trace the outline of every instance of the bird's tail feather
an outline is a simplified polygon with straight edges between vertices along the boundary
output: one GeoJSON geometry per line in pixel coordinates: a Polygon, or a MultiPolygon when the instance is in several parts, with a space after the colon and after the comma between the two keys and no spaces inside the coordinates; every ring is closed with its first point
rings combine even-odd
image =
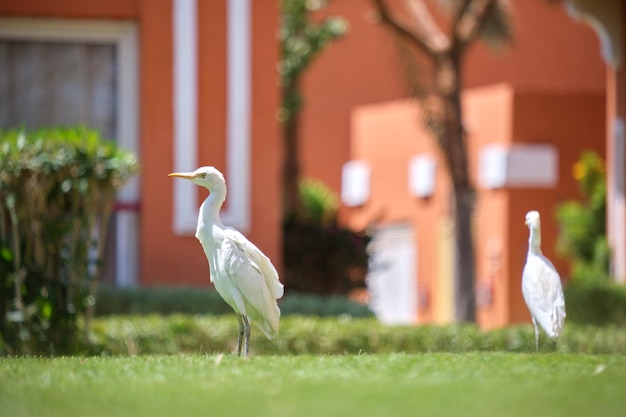
{"type": "Polygon", "coordinates": [[[553,307],[552,316],[552,331],[553,335],[549,336],[554,338],[559,336],[564,326],[564,320],[566,316],[565,303],[563,298],[559,297],[555,302],[553,307]]]}
{"type": "Polygon", "coordinates": [[[275,304],[264,314],[259,314],[256,309],[252,308],[247,308],[248,317],[255,323],[268,339],[272,339],[273,337],[277,335],[278,331],[280,314],[280,310],[277,304],[275,304]]]}

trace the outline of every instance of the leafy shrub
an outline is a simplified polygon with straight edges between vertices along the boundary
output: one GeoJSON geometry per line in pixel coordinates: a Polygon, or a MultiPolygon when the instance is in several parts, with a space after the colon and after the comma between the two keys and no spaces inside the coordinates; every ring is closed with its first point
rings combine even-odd
{"type": "MultiPolygon", "coordinates": [[[[535,353],[533,325],[516,326],[485,332],[472,325],[434,326],[384,326],[374,318],[360,319],[350,319],[344,316],[333,318],[316,318],[293,316],[281,319],[279,335],[271,341],[267,339],[253,326],[250,345],[252,354],[344,354],[405,352],[409,353],[433,352],[505,351],[535,353]]],[[[237,322],[234,316],[189,316],[175,315],[166,317],[153,315],[149,316],[119,316],[95,319],[92,326],[90,343],[83,346],[84,353],[117,355],[140,354],[157,354],[233,352],[237,341],[237,322]]],[[[539,349],[543,352],[553,351],[595,354],[626,354],[626,328],[614,326],[603,327],[567,325],[558,341],[548,340],[542,332],[539,349]]]]}
{"type": "Polygon", "coordinates": [[[313,20],[313,13],[318,12],[326,7],[327,1],[293,0],[281,0],[279,4],[281,16],[279,35],[281,43],[281,57],[278,67],[278,71],[283,92],[283,100],[277,115],[281,122],[293,121],[301,107],[303,99],[299,90],[300,80],[317,56],[333,41],[343,36],[348,30],[348,22],[341,17],[329,16],[318,22],[313,20]]]}
{"type": "Polygon", "coordinates": [[[283,222],[283,249],[285,268],[283,279],[286,290],[321,295],[346,295],[355,288],[364,288],[369,257],[367,247],[371,238],[365,231],[357,232],[339,225],[337,219],[338,198],[322,183],[308,180],[300,183],[300,197],[302,204],[302,212],[297,216],[292,216],[283,222]]]}
{"type": "Polygon", "coordinates": [[[571,201],[561,204],[557,209],[557,217],[560,227],[557,250],[561,255],[572,259],[571,282],[565,289],[565,297],[567,304],[568,321],[586,324],[605,324],[610,323],[626,325],[626,288],[612,283],[609,279],[610,250],[606,236],[606,179],[604,163],[596,153],[587,150],[582,155],[580,160],[573,166],[572,173],[579,184],[583,202],[571,201]]]}
{"type": "Polygon", "coordinates": [[[299,183],[299,190],[302,207],[302,211],[301,215],[310,222],[317,224],[328,224],[336,221],[336,214],[340,204],[339,198],[320,181],[309,179],[305,179],[299,183]]]}
{"type": "Polygon", "coordinates": [[[323,295],[346,295],[355,288],[364,288],[368,262],[367,246],[370,240],[369,236],[364,233],[359,233],[342,227],[334,223],[327,226],[293,219],[284,225],[284,236],[283,245],[285,268],[283,276],[286,290],[323,295]]]}
{"type": "Polygon", "coordinates": [[[589,281],[573,282],[566,286],[564,290],[567,304],[567,320],[574,323],[599,325],[612,324],[626,326],[626,287],[606,280],[604,281],[589,281]]]}
{"type": "Polygon", "coordinates": [[[560,231],[556,249],[560,255],[572,259],[571,279],[575,281],[600,281],[608,279],[610,256],[610,251],[606,235],[606,180],[604,164],[601,158],[595,152],[587,151],[582,154],[581,158],[574,166],[572,172],[574,177],[579,183],[581,193],[583,197],[583,202],[569,201],[558,206],[556,216],[560,226],[560,231]]]}
{"type": "MultiPolygon", "coordinates": [[[[225,303],[216,291],[209,288],[120,288],[103,287],[98,291],[95,309],[95,316],[145,314],[160,314],[164,315],[177,314],[208,314],[213,315],[232,314],[232,308],[225,303]]],[[[354,317],[364,317],[372,314],[367,307],[349,300],[342,297],[322,297],[310,294],[288,293],[279,301],[282,316],[298,314],[303,315],[328,316],[348,315],[354,317]]]]}
{"type": "Polygon", "coordinates": [[[46,353],[70,351],[75,343],[77,314],[88,312],[98,278],[108,223],[116,190],[120,188],[137,169],[137,161],[133,155],[120,149],[112,142],[102,140],[98,133],[84,128],[58,128],[31,132],[20,130],[0,131],[0,283],[0,334],[6,345],[3,349],[15,353],[46,353]]]}

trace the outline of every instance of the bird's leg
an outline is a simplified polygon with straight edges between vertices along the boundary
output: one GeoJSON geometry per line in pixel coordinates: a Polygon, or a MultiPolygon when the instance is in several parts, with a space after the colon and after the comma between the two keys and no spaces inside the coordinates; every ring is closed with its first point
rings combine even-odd
{"type": "Polygon", "coordinates": [[[536,352],[538,352],[539,348],[539,329],[536,321],[534,317],[532,317],[532,321],[534,326],[535,337],[536,347],[536,352]]]}
{"type": "Polygon", "coordinates": [[[241,315],[244,325],[244,340],[243,353],[243,357],[246,357],[248,353],[249,348],[250,330],[250,325],[246,315],[241,315]]]}
{"type": "Polygon", "coordinates": [[[244,318],[246,318],[242,315],[237,314],[238,324],[238,331],[239,329],[238,338],[238,343],[237,352],[238,356],[241,356],[242,352],[242,348],[244,340],[244,335],[245,329],[244,318]]]}

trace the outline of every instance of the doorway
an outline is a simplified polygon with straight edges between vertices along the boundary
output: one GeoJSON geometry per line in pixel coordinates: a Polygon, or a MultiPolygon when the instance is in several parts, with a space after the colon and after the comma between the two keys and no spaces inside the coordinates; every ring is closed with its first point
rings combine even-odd
{"type": "Polygon", "coordinates": [[[418,303],[417,298],[418,278],[416,273],[417,269],[417,251],[415,235],[412,226],[408,224],[394,224],[376,227],[370,249],[371,259],[367,277],[367,286],[372,298],[371,305],[373,310],[380,321],[386,324],[412,324],[417,322],[418,303]]]}

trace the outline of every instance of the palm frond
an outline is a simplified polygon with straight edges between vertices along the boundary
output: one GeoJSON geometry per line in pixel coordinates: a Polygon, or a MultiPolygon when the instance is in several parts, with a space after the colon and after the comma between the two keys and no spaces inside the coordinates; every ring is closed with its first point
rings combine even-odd
{"type": "Polygon", "coordinates": [[[482,22],[479,27],[478,34],[479,38],[489,47],[496,50],[500,50],[506,44],[513,42],[514,38],[513,32],[511,10],[511,6],[509,0],[496,0],[489,5],[482,22]]]}
{"type": "Polygon", "coordinates": [[[447,12],[455,12],[457,11],[463,6],[464,0],[436,0],[437,5],[443,10],[447,12]]]}

